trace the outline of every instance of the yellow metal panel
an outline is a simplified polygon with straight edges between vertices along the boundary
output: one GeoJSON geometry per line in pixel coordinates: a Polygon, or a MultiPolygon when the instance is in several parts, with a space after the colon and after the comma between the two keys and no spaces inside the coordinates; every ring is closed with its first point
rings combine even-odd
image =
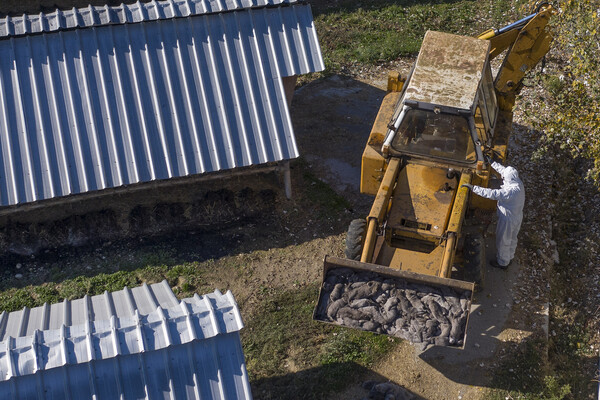
{"type": "MultiPolygon", "coordinates": [[[[455,232],[449,232],[446,241],[444,245],[444,254],[439,273],[439,277],[449,278],[451,274],[452,266],[456,252],[456,236],[457,236],[455,232]]],[[[466,204],[464,206],[466,209],[466,204]]]]}
{"type": "Polygon", "coordinates": [[[518,87],[525,73],[535,66],[540,59],[548,52],[552,38],[546,27],[554,10],[551,6],[548,6],[531,19],[519,33],[517,38],[509,50],[496,79],[496,88],[499,93],[511,93],[518,89],[518,87]]]}
{"type": "Polygon", "coordinates": [[[385,159],[382,155],[373,148],[373,146],[367,145],[363,153],[362,159],[360,192],[365,194],[376,195],[385,171],[386,164],[385,159]]]}
{"type": "Polygon", "coordinates": [[[410,231],[415,231],[422,235],[438,238],[443,235],[451,208],[457,183],[455,179],[446,178],[447,169],[427,165],[409,164],[400,171],[397,185],[394,193],[392,206],[388,220],[388,228],[410,231]],[[428,230],[415,228],[412,222],[430,225],[428,230]]]}
{"type": "Polygon", "coordinates": [[[373,218],[381,222],[382,222],[386,214],[388,208],[388,204],[398,177],[398,173],[400,169],[400,159],[396,158],[392,158],[389,163],[389,164],[374,201],[368,218],[373,218]]]}
{"type": "MultiPolygon", "coordinates": [[[[477,209],[492,210],[496,208],[496,201],[484,198],[480,196],[470,196],[469,203],[469,207],[477,209]]],[[[472,179],[471,184],[483,187],[489,187],[490,172],[491,166],[488,166],[488,170],[475,174],[472,179]]]]}
{"type": "Polygon", "coordinates": [[[479,39],[489,39],[491,43],[490,59],[493,59],[500,54],[505,50],[511,45],[513,44],[519,33],[518,29],[508,31],[497,36],[493,36],[492,38],[484,37],[480,34],[479,39]]]}
{"type": "Polygon", "coordinates": [[[382,146],[388,131],[388,125],[397,107],[400,97],[400,93],[396,92],[393,92],[386,95],[383,100],[374,123],[369,137],[368,144],[382,146]]]}
{"type": "Polygon", "coordinates": [[[400,92],[402,89],[405,81],[406,80],[401,78],[401,76],[399,72],[394,71],[389,73],[388,78],[387,92],[400,92]]]}
{"type": "Polygon", "coordinates": [[[471,208],[491,211],[495,209],[496,207],[497,202],[494,200],[487,199],[479,196],[471,196],[470,205],[471,208]]]}
{"type": "Polygon", "coordinates": [[[401,94],[397,92],[392,92],[385,96],[379,110],[362,157],[361,174],[361,182],[360,189],[361,193],[376,195],[385,171],[386,165],[386,161],[381,152],[381,148],[388,130],[388,125],[396,109],[401,94]]]}
{"type": "Polygon", "coordinates": [[[413,272],[426,275],[439,276],[444,252],[444,246],[437,246],[429,253],[425,253],[404,249],[395,249],[388,246],[384,245],[375,263],[381,265],[388,265],[394,269],[413,272]]]}
{"type": "Polygon", "coordinates": [[[393,188],[395,184],[400,166],[400,160],[396,158],[391,159],[372,206],[371,211],[368,217],[368,228],[363,250],[361,257],[361,262],[366,262],[372,258],[376,239],[376,229],[385,218],[388,209],[389,201],[391,197],[393,188]]]}
{"type": "Polygon", "coordinates": [[[367,262],[372,259],[373,255],[373,251],[377,240],[377,234],[376,230],[378,226],[378,221],[375,219],[369,219],[367,229],[366,238],[365,236],[364,247],[360,259],[361,262],[367,262]]]}

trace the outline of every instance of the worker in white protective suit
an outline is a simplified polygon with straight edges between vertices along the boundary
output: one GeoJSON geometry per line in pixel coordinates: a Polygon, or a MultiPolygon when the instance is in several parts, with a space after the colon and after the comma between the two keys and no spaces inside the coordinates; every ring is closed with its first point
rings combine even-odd
{"type": "Polygon", "coordinates": [[[517,170],[510,166],[505,167],[497,162],[492,162],[491,166],[501,175],[503,182],[500,189],[493,189],[467,184],[461,185],[468,187],[474,193],[482,197],[494,200],[497,200],[497,211],[498,219],[496,233],[497,255],[496,260],[489,263],[494,267],[505,269],[508,267],[514,257],[517,244],[517,236],[520,229],[523,216],[523,211],[525,199],[525,194],[523,182],[519,178],[517,170]]]}

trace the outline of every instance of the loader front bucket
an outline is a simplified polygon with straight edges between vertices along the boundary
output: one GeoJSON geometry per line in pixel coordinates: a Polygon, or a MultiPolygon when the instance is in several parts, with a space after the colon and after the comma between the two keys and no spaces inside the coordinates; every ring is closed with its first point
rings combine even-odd
{"type": "Polygon", "coordinates": [[[464,347],[466,339],[466,330],[474,289],[474,283],[414,273],[347,259],[326,256],[324,260],[323,280],[313,318],[318,321],[398,337],[416,343],[421,343],[423,347],[431,345],[464,347]]]}

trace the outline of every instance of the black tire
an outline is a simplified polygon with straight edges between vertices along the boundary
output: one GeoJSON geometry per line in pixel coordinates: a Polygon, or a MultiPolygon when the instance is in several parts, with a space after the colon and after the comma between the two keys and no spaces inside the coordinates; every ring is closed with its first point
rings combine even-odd
{"type": "Polygon", "coordinates": [[[484,283],[486,261],[484,236],[480,233],[475,234],[466,234],[464,243],[463,254],[465,265],[465,271],[468,279],[476,283],[476,291],[480,291],[483,287],[484,283]]]}
{"type": "Polygon", "coordinates": [[[346,258],[359,261],[362,253],[363,246],[364,240],[366,233],[366,219],[356,219],[350,222],[347,234],[346,241],[346,245],[345,254],[346,258]]]}

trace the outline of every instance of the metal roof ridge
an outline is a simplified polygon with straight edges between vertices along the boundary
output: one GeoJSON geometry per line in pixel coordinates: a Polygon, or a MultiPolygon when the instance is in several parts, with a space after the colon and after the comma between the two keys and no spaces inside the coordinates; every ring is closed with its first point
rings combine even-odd
{"type": "Polygon", "coordinates": [[[237,305],[230,292],[224,295],[217,290],[213,293],[182,300],[178,305],[170,308],[157,307],[156,311],[141,317],[136,310],[135,315],[117,318],[114,314],[109,320],[93,321],[87,320],[83,325],[69,326],[62,325],[59,329],[41,331],[37,329],[32,335],[14,338],[10,336],[0,343],[0,382],[8,380],[14,376],[22,376],[53,368],[84,363],[94,360],[110,359],[115,357],[164,349],[172,346],[210,338],[223,334],[238,332],[243,327],[237,305]]]}
{"type": "Polygon", "coordinates": [[[81,298],[70,301],[66,299],[58,303],[51,304],[45,303],[43,305],[31,308],[27,307],[11,312],[1,311],[0,316],[0,341],[6,340],[8,336],[16,337],[29,336],[33,333],[32,327],[42,331],[54,329],[63,324],[67,326],[83,324],[86,320],[92,321],[109,320],[112,315],[124,317],[133,315],[135,310],[144,309],[140,313],[144,315],[156,310],[158,306],[168,308],[178,306],[180,302],[170,288],[167,281],[163,281],[149,285],[145,284],[131,289],[127,287],[113,292],[104,291],[104,293],[93,296],[86,295],[81,298]],[[120,305],[121,310],[117,313],[115,301],[120,305]],[[73,320],[73,313],[78,313],[77,316],[75,324],[73,320]]]}
{"type": "Polygon", "coordinates": [[[305,3],[306,0],[158,0],[153,0],[143,3],[138,0],[136,3],[113,6],[104,5],[100,6],[89,5],[86,7],[63,10],[58,9],[50,13],[26,14],[19,16],[0,18],[0,39],[39,33],[54,32],[68,29],[94,27],[108,25],[134,23],[202,15],[206,15],[227,12],[305,3]]]}

